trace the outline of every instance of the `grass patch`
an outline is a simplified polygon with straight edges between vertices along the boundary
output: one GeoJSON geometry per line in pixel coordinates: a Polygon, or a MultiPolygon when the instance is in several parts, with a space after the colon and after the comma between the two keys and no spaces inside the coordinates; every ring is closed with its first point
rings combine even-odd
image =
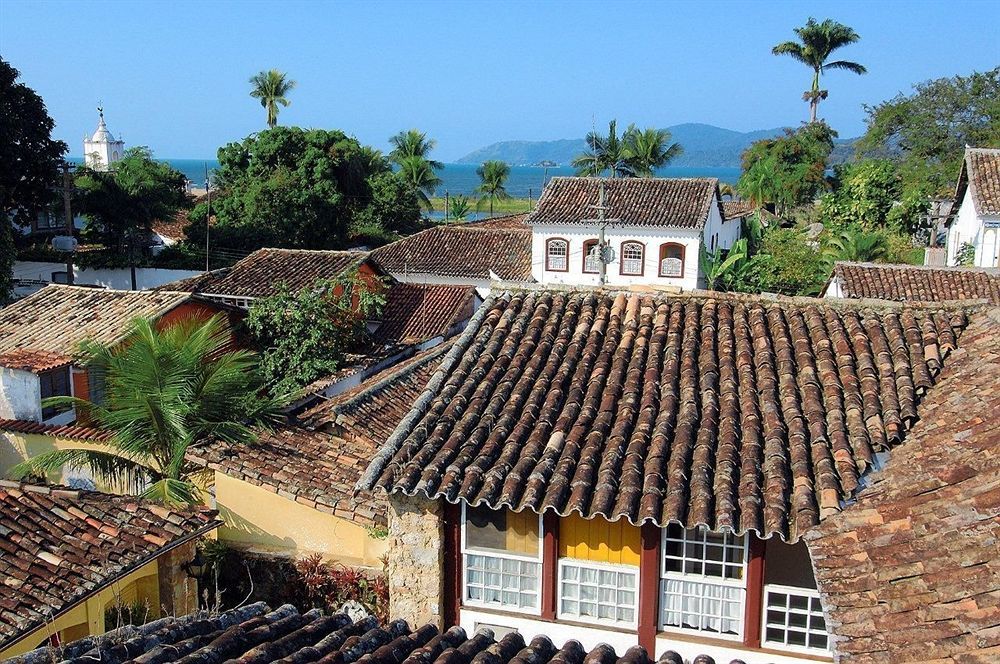
{"type": "MultiPolygon", "coordinates": [[[[507,214],[515,214],[527,212],[531,210],[536,202],[532,199],[526,198],[510,198],[512,199],[494,201],[493,209],[494,215],[507,214]]],[[[434,211],[444,213],[446,205],[444,197],[434,197],[430,198],[434,211]]],[[[489,212],[489,201],[484,201],[477,209],[476,204],[476,199],[470,197],[470,205],[473,212],[489,212]]]]}

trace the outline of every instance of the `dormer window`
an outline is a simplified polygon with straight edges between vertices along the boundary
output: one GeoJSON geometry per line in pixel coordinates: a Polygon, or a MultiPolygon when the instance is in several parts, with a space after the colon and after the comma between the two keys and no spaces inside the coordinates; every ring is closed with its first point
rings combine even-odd
{"type": "Polygon", "coordinates": [[[633,241],[627,241],[622,243],[621,248],[621,253],[620,274],[627,276],[641,276],[644,272],[644,247],[642,243],[633,241]]]}
{"type": "Polygon", "coordinates": [[[554,238],[546,240],[546,271],[564,272],[568,271],[569,242],[561,238],[554,238]]]}
{"type": "Polygon", "coordinates": [[[583,273],[596,274],[600,272],[600,261],[599,244],[596,239],[592,239],[584,241],[583,248],[584,259],[583,260],[583,273]]]}
{"type": "Polygon", "coordinates": [[[665,243],[660,246],[659,259],[659,277],[678,278],[683,277],[684,272],[685,246],[678,243],[665,243]]]}

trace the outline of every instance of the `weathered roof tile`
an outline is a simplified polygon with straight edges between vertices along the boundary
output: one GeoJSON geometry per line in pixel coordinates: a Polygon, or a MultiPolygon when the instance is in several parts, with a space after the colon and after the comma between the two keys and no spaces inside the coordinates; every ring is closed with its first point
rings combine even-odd
{"type": "Polygon", "coordinates": [[[836,262],[833,277],[837,279],[844,297],[881,299],[898,301],[939,302],[958,300],[985,300],[992,304],[1000,304],[1000,270],[993,268],[941,267],[887,264],[836,262]]]}

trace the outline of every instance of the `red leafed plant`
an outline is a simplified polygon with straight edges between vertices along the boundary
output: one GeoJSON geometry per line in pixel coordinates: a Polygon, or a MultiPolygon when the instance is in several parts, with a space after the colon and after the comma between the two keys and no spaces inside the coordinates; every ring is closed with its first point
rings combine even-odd
{"type": "Polygon", "coordinates": [[[325,561],[318,553],[296,561],[295,566],[301,577],[306,590],[307,597],[312,606],[332,612],[338,610],[345,601],[352,600],[362,603],[380,622],[388,619],[388,585],[386,572],[372,574],[334,562],[325,561]]]}

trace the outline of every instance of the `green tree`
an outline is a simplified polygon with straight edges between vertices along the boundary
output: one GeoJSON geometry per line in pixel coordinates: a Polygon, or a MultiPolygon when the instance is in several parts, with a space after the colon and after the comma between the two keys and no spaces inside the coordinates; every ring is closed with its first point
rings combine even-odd
{"type": "Polygon", "coordinates": [[[354,216],[351,226],[350,234],[356,240],[360,240],[373,244],[382,244],[396,238],[399,234],[415,230],[421,218],[420,202],[413,190],[396,172],[382,172],[368,178],[369,200],[354,216]]]}
{"type": "Polygon", "coordinates": [[[732,290],[754,293],[771,292],[788,295],[814,295],[819,292],[829,273],[825,259],[811,244],[800,230],[792,228],[769,228],[764,234],[760,251],[753,255],[739,272],[731,286],[732,290]]]}
{"type": "Polygon", "coordinates": [[[727,290],[736,281],[748,263],[748,254],[749,250],[746,238],[742,238],[735,242],[728,252],[719,249],[714,252],[709,252],[702,243],[699,257],[700,267],[705,280],[705,288],[709,290],[727,290]]]}
{"type": "Polygon", "coordinates": [[[510,173],[510,166],[504,162],[496,160],[490,160],[483,163],[476,171],[481,183],[475,189],[480,195],[480,204],[485,200],[489,200],[490,217],[493,217],[494,201],[511,198],[506,190],[506,182],[510,173]]]}
{"type": "Polygon", "coordinates": [[[618,137],[616,120],[610,120],[607,136],[592,131],[586,135],[588,150],[574,158],[571,163],[579,176],[599,176],[608,171],[612,177],[622,176],[626,177],[633,174],[628,159],[625,143],[618,137]]]}
{"type": "Polygon", "coordinates": [[[266,121],[269,128],[274,128],[277,124],[279,105],[286,108],[291,102],[286,98],[290,91],[295,88],[296,82],[288,78],[286,74],[276,69],[262,71],[251,77],[249,81],[252,87],[250,96],[259,100],[262,107],[266,109],[267,117],[266,121]]]}
{"type": "MultiPolygon", "coordinates": [[[[372,177],[391,171],[387,160],[376,151],[359,144],[357,140],[337,130],[314,130],[280,126],[251,135],[240,142],[227,145],[218,151],[220,166],[215,176],[220,195],[212,198],[212,213],[215,218],[211,239],[212,247],[251,251],[265,246],[313,249],[339,249],[348,243],[353,222],[373,200],[372,177]]],[[[203,203],[190,214],[191,222],[186,230],[189,241],[197,246],[204,246],[206,209],[203,203]]],[[[376,217],[383,219],[386,213],[377,213],[376,217]]]]}
{"type": "Polygon", "coordinates": [[[391,162],[400,165],[406,158],[418,157],[426,160],[430,167],[435,170],[443,168],[443,164],[438,161],[431,160],[428,155],[436,146],[436,140],[428,139],[426,134],[415,129],[401,131],[388,139],[393,148],[388,155],[391,162]]]}
{"type": "Polygon", "coordinates": [[[854,147],[860,156],[890,159],[896,165],[903,185],[904,198],[916,191],[928,196],[953,194],[966,146],[1000,148],[1000,66],[989,71],[927,81],[916,85],[910,95],[902,94],[874,106],[867,106],[867,131],[854,147]]]}
{"type": "Polygon", "coordinates": [[[736,186],[743,197],[751,201],[758,209],[769,204],[776,205],[778,214],[782,216],[792,207],[812,202],[818,193],[826,187],[826,161],[833,148],[833,140],[837,134],[824,123],[806,124],[795,131],[787,130],[783,136],[761,140],[752,144],[742,155],[743,172],[736,186]]]}
{"type": "Polygon", "coordinates": [[[399,176],[413,191],[422,205],[429,210],[433,209],[430,198],[442,181],[436,174],[430,162],[421,156],[409,156],[402,158],[399,162],[399,176]]]}
{"type": "Polygon", "coordinates": [[[266,426],[277,418],[281,401],[259,396],[262,386],[256,354],[243,350],[229,350],[231,332],[220,316],[205,320],[189,319],[163,329],[147,319],[136,319],[124,342],[111,346],[93,342],[82,343],[79,355],[91,379],[104,385],[104,397],[98,404],[75,397],[57,397],[45,400],[45,405],[73,407],[97,426],[113,432],[109,452],[86,449],[67,449],[45,453],[30,459],[11,470],[13,476],[20,477],[57,471],[66,466],[89,468],[101,481],[167,504],[194,503],[199,492],[190,477],[198,470],[186,460],[186,451],[197,442],[216,439],[232,443],[254,442],[254,427],[266,426]]]}
{"type": "Polygon", "coordinates": [[[820,77],[827,69],[843,69],[859,75],[867,73],[866,67],[856,62],[844,60],[828,61],[834,51],[860,40],[860,36],[851,28],[828,18],[820,23],[810,17],[805,26],[793,29],[800,41],[787,41],[774,46],[771,52],[775,55],[787,55],[811,68],[814,71],[810,90],[803,93],[803,100],[809,102],[810,114],[810,122],[816,123],[819,102],[828,97],[828,91],[820,89],[820,77]]]}
{"type": "Polygon", "coordinates": [[[653,177],[655,169],[664,167],[683,153],[683,147],[678,143],[671,143],[671,135],[668,130],[651,128],[640,129],[631,123],[623,136],[625,157],[632,175],[639,177],[653,177]]]}
{"type": "Polygon", "coordinates": [[[384,303],[382,284],[367,282],[356,274],[331,280],[319,280],[312,286],[294,292],[283,285],[277,294],[257,300],[251,307],[247,323],[261,353],[261,367],[266,383],[273,394],[291,393],[319,378],[330,374],[340,368],[346,353],[360,351],[367,340],[367,321],[377,317],[384,303]]]}
{"type": "Polygon", "coordinates": [[[6,302],[11,295],[13,284],[13,266],[16,259],[12,224],[24,225],[30,223],[33,216],[50,205],[53,198],[51,188],[58,183],[59,170],[67,144],[52,139],[51,134],[54,124],[40,96],[18,80],[20,73],[0,57],[0,304],[6,302]]]}
{"type": "Polygon", "coordinates": [[[457,221],[463,221],[471,211],[471,206],[469,198],[463,195],[458,195],[451,198],[449,204],[449,213],[451,218],[457,221]]]}
{"type": "Polygon", "coordinates": [[[83,236],[100,243],[111,250],[113,256],[123,256],[132,270],[132,289],[136,288],[135,266],[147,245],[154,220],[168,218],[190,204],[185,189],[185,176],[165,162],[156,161],[148,147],[140,146],[128,149],[121,160],[112,164],[108,171],[99,171],[83,167],[77,170],[75,185],[78,190],[78,209],[87,218],[83,236]]]}
{"type": "Polygon", "coordinates": [[[839,165],[834,168],[833,191],[822,196],[820,206],[820,215],[823,222],[840,227],[855,225],[867,231],[885,227],[889,214],[901,193],[901,184],[894,165],[886,160],[863,160],[854,163],[839,165]]]}
{"type": "Polygon", "coordinates": [[[888,253],[888,247],[885,235],[880,231],[868,231],[857,228],[849,228],[835,235],[828,237],[824,244],[822,255],[831,266],[835,262],[841,261],[860,262],[874,262],[884,260],[888,253]]]}

